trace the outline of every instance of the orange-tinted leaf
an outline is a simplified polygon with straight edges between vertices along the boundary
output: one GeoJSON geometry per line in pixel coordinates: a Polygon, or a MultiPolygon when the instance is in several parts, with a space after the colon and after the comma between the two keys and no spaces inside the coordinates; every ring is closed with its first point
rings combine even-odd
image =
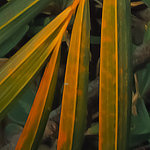
{"type": "MultiPolygon", "coordinates": [[[[57,76],[60,58],[59,55],[59,49],[61,42],[62,37],[68,25],[72,15],[72,11],[67,19],[66,19],[62,29],[60,31],[60,35],[58,40],[59,40],[53,52],[49,62],[46,68],[42,79],[37,93],[32,107],[26,123],[22,133],[17,144],[16,149],[17,150],[24,150],[37,149],[37,147],[39,143],[41,138],[50,112],[53,99],[54,95],[55,88],[57,79],[57,76]]],[[[73,10],[77,5],[76,0],[72,6],[73,10]]]]}
{"type": "Polygon", "coordinates": [[[90,23],[89,4],[88,0],[81,0],[79,4],[74,24],[73,28],[72,33],[69,51],[68,56],[66,71],[64,84],[64,88],[62,102],[61,118],[60,119],[59,134],[57,148],[57,150],[79,150],[81,149],[83,140],[86,123],[87,105],[87,94],[88,88],[89,58],[90,36],[90,23]]]}
{"type": "Polygon", "coordinates": [[[34,148],[38,146],[39,140],[40,139],[43,132],[50,112],[53,99],[54,95],[55,88],[56,84],[58,71],[60,60],[60,56],[59,52],[60,42],[59,43],[55,48],[50,59],[49,63],[48,63],[43,76],[38,90],[32,107],[29,115],[22,133],[18,141],[16,148],[16,150],[21,150],[19,149],[25,150],[29,150],[34,148]]]}
{"type": "Polygon", "coordinates": [[[126,150],[129,142],[126,141],[129,139],[128,133],[129,129],[130,112],[131,108],[130,109],[131,99],[131,77],[132,79],[131,70],[131,57],[130,22],[130,5],[128,0],[113,0],[109,1],[104,1],[103,5],[102,28],[101,42],[100,65],[100,73],[99,106],[99,150],[126,150]]]}
{"type": "Polygon", "coordinates": [[[73,4],[73,5],[69,7],[65,10],[59,15],[49,24],[40,32],[35,36],[26,44],[13,56],[9,59],[7,63],[1,68],[0,69],[0,120],[2,119],[10,107],[16,97],[23,89],[40,69],[46,61],[56,44],[63,34],[66,28],[65,24],[67,19],[71,16],[77,5],[78,0],[76,0],[73,4]]]}

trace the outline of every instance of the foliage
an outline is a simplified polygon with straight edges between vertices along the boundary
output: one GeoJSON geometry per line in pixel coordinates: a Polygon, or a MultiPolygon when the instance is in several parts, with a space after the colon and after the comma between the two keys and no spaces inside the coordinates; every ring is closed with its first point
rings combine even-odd
{"type": "MultiPolygon", "coordinates": [[[[61,105],[61,111],[59,129],[57,147],[58,150],[81,150],[84,142],[84,137],[91,136],[99,136],[99,149],[104,150],[108,149],[115,150],[125,150],[134,147],[150,139],[150,122],[149,113],[144,102],[149,99],[147,92],[150,86],[149,79],[149,64],[136,73],[138,81],[133,84],[133,72],[131,66],[132,59],[130,22],[131,12],[129,1],[123,0],[100,1],[95,0],[96,5],[94,9],[103,9],[102,19],[96,18],[97,24],[102,25],[101,32],[101,36],[97,34],[89,36],[93,26],[91,22],[89,0],[54,0],[32,0],[28,1],[12,0],[0,8],[0,57],[8,57],[8,61],[1,65],[0,70],[0,130],[3,122],[8,121],[5,127],[4,133],[10,138],[16,134],[22,132],[16,145],[16,150],[23,150],[38,149],[41,140],[47,123],[49,120],[49,115],[53,108],[53,101],[57,103],[57,108],[60,101],[56,95],[60,93],[60,89],[62,85],[57,86],[63,81],[59,81],[59,71],[63,65],[65,72],[65,77],[63,76],[64,80],[61,105]],[[90,45],[96,45],[100,44],[100,65],[99,98],[99,122],[93,122],[87,127],[88,98],[90,51],[90,45]],[[131,115],[131,103],[132,99],[131,92],[139,96],[135,104],[137,115],[131,115]],[[67,44],[68,48],[66,64],[62,64],[63,44],[64,40],[67,44]]],[[[149,40],[150,24],[148,24],[144,39],[144,44],[149,40]]],[[[142,0],[145,4],[150,7],[149,0],[142,0]]]]}
{"type": "Polygon", "coordinates": [[[131,58],[130,37],[131,37],[130,32],[129,16],[130,16],[129,2],[125,0],[113,0],[109,2],[104,0],[103,6],[102,27],[101,43],[100,64],[100,74],[99,111],[99,148],[103,150],[109,149],[113,150],[120,149],[124,150],[128,149],[127,147],[129,132],[130,109],[131,103],[131,91],[130,87],[131,79],[131,66],[130,62],[131,58]],[[124,20],[121,20],[123,16],[124,20]]]}

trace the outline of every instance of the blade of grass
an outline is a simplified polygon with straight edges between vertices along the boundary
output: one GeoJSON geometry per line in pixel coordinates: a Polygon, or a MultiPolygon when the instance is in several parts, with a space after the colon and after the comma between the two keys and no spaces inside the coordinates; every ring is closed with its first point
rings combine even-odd
{"type": "Polygon", "coordinates": [[[57,146],[57,150],[74,150],[78,149],[79,150],[81,149],[83,140],[86,123],[87,105],[88,80],[89,66],[89,59],[90,37],[90,21],[89,4],[88,0],[81,0],[79,4],[75,20],[73,27],[70,45],[69,51],[65,76],[64,88],[62,102],[61,116],[60,119],[59,134],[57,146]]]}
{"type": "Polygon", "coordinates": [[[123,0],[112,0],[110,1],[104,1],[103,6],[102,26],[101,51],[100,58],[101,56],[100,63],[100,78],[99,101],[99,149],[102,150],[110,149],[113,150],[127,150],[128,140],[130,115],[131,91],[131,65],[130,61],[131,61],[130,31],[130,23],[129,25],[130,20],[129,15],[130,17],[130,8],[129,1],[123,0]]]}
{"type": "Polygon", "coordinates": [[[22,90],[42,66],[47,59],[48,57],[51,53],[53,49],[64,32],[65,25],[66,19],[70,17],[74,11],[78,3],[75,1],[72,6],[69,7],[65,10],[49,24],[39,33],[20,49],[15,55],[11,57],[7,63],[0,69],[0,94],[1,92],[0,99],[0,120],[2,119],[5,114],[8,110],[8,106],[12,103],[15,98],[22,90]]]}

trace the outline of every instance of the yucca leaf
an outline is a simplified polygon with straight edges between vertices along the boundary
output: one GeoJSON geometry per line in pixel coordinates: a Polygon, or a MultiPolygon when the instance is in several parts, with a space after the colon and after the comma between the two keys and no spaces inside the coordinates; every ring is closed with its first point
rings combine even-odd
{"type": "Polygon", "coordinates": [[[126,150],[128,144],[127,139],[128,141],[128,135],[130,115],[131,91],[131,65],[130,60],[131,62],[130,33],[130,23],[129,25],[130,20],[129,15],[130,17],[130,8],[129,10],[130,5],[128,0],[113,0],[109,1],[104,1],[103,5],[102,28],[101,42],[100,65],[100,73],[99,106],[99,150],[126,150]]]}
{"type": "Polygon", "coordinates": [[[22,90],[32,78],[39,70],[46,60],[51,53],[53,49],[57,43],[58,39],[61,37],[64,32],[65,24],[66,19],[72,15],[72,13],[76,7],[76,3],[69,7],[58,16],[40,32],[34,37],[18,51],[15,55],[11,57],[7,63],[0,69],[0,120],[1,120],[3,116],[7,111],[8,106],[12,103],[14,99],[22,90]]]}
{"type": "Polygon", "coordinates": [[[54,19],[54,17],[50,17],[42,15],[40,15],[34,19],[34,22],[33,20],[31,24],[30,22],[30,26],[29,30],[27,34],[27,36],[32,37],[35,35],[41,30],[49,23],[54,19]]]}
{"type": "MultiPolygon", "coordinates": [[[[20,150],[20,149],[24,150],[28,149],[28,150],[32,149],[36,149],[39,143],[45,128],[48,118],[50,112],[53,99],[56,85],[58,71],[60,59],[59,49],[60,47],[61,41],[63,34],[61,36],[53,52],[49,62],[45,71],[38,90],[32,107],[26,123],[22,133],[17,144],[16,149],[20,150]]],[[[63,32],[61,33],[64,33],[64,32],[68,25],[71,18],[71,14],[70,17],[68,17],[64,25],[63,32]]]]}
{"type": "Polygon", "coordinates": [[[26,26],[22,27],[20,28],[22,29],[20,29],[14,34],[4,42],[0,45],[0,57],[4,57],[11,49],[12,51],[12,47],[13,49],[23,37],[26,33],[28,31],[29,27],[27,24],[26,26]]]}
{"type": "Polygon", "coordinates": [[[0,9],[0,45],[6,40],[15,34],[18,30],[19,29],[25,25],[33,18],[39,13],[41,12],[41,10],[45,8],[50,1],[51,0],[29,0],[31,1],[23,0],[12,0],[14,1],[10,1],[0,9]]]}
{"type": "Polygon", "coordinates": [[[67,62],[65,77],[63,94],[62,103],[61,115],[60,119],[59,134],[57,146],[57,150],[80,150],[82,145],[84,134],[86,124],[87,104],[88,81],[89,65],[89,59],[90,37],[90,21],[89,4],[88,0],[81,0],[79,4],[74,24],[73,26],[71,40],[70,45],[67,62]]]}
{"type": "Polygon", "coordinates": [[[13,122],[22,126],[24,126],[30,111],[32,105],[37,91],[37,89],[39,85],[41,78],[41,73],[38,73],[38,77],[37,75],[31,82],[21,93],[17,98],[15,98],[16,103],[15,104],[7,114],[8,118],[13,122]]]}
{"type": "Polygon", "coordinates": [[[58,71],[60,60],[59,48],[61,43],[61,38],[59,42],[56,46],[53,52],[49,62],[46,68],[43,76],[38,90],[32,107],[26,123],[22,133],[18,141],[16,148],[16,150],[21,150],[19,149],[25,150],[29,149],[28,150],[37,148],[40,139],[43,132],[51,109],[52,101],[54,96],[55,88],[57,80],[58,71]]]}
{"type": "Polygon", "coordinates": [[[54,0],[56,1],[51,1],[49,5],[49,12],[51,9],[51,7],[54,7],[52,10],[55,8],[60,9],[56,11],[60,11],[63,10],[73,3],[73,0],[68,0],[70,1],[66,0],[54,0]]]}
{"type": "Polygon", "coordinates": [[[150,9],[150,1],[148,0],[143,0],[143,1],[150,9]]]}

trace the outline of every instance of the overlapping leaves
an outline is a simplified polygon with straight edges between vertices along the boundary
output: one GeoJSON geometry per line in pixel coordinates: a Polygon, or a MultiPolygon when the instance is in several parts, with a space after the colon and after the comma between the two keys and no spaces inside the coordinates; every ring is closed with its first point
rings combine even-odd
{"type": "Polygon", "coordinates": [[[29,115],[22,133],[19,139],[18,143],[16,147],[16,150],[25,149],[23,150],[30,149],[36,149],[38,146],[47,122],[48,118],[51,108],[52,102],[54,95],[56,84],[57,79],[58,71],[60,60],[59,48],[61,43],[61,38],[60,41],[57,46],[56,46],[48,64],[46,68],[43,76],[38,90],[32,107],[29,115]]]}
{"type": "Polygon", "coordinates": [[[89,5],[88,0],[81,0],[79,4],[74,24],[73,26],[71,40],[70,45],[67,62],[65,77],[62,104],[60,122],[59,131],[59,135],[58,139],[57,148],[59,150],[72,150],[81,149],[83,140],[86,122],[87,101],[88,83],[88,75],[89,71],[88,70],[89,64],[90,30],[90,20],[89,5]]]}
{"type": "Polygon", "coordinates": [[[64,31],[65,30],[63,30],[66,19],[70,16],[76,7],[77,3],[77,1],[74,5],[69,7],[64,11],[54,20],[49,24],[39,33],[34,37],[18,51],[15,55],[11,57],[7,63],[0,69],[0,94],[1,92],[0,99],[0,120],[2,119],[8,108],[13,101],[16,97],[23,89],[33,77],[40,69],[46,61],[57,43],[59,38],[61,37],[64,31]]]}
{"type": "Polygon", "coordinates": [[[14,1],[10,1],[1,8],[0,9],[0,49],[0,56],[3,56],[7,54],[23,36],[23,31],[24,33],[26,29],[25,27],[29,21],[35,17],[42,9],[44,9],[49,2],[49,0],[32,0],[28,1],[24,0],[12,0],[14,1]],[[10,43],[11,40],[11,45],[10,43]]]}

